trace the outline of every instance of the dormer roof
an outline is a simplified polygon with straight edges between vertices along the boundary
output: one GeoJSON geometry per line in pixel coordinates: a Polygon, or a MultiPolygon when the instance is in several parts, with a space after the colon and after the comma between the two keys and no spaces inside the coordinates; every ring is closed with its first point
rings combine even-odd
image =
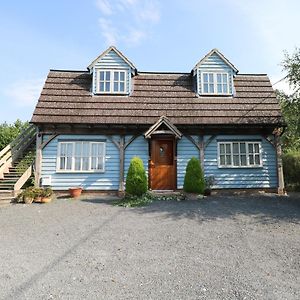
{"type": "Polygon", "coordinates": [[[199,67],[206,59],[214,54],[217,54],[229,67],[233,69],[235,73],[238,73],[238,69],[221,53],[218,49],[214,48],[207,54],[197,63],[193,69],[193,71],[199,67]]]}
{"type": "Polygon", "coordinates": [[[124,55],[114,46],[110,46],[108,49],[103,52],[96,58],[92,61],[92,63],[86,68],[89,70],[94,67],[95,64],[102,58],[111,51],[113,51],[127,63],[132,69],[136,71],[137,69],[131,61],[124,55]]]}

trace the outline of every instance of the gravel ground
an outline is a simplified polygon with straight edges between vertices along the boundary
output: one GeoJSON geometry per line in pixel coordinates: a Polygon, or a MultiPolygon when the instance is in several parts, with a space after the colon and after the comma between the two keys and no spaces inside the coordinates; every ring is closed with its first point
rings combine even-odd
{"type": "Polygon", "coordinates": [[[59,199],[49,204],[35,204],[31,205],[19,204],[0,209],[0,299],[273,299],[300,299],[300,198],[296,195],[283,198],[274,196],[240,197],[235,196],[211,197],[198,201],[172,202],[157,202],[143,208],[129,208],[115,207],[106,199],[99,197],[79,200],[59,199]]]}

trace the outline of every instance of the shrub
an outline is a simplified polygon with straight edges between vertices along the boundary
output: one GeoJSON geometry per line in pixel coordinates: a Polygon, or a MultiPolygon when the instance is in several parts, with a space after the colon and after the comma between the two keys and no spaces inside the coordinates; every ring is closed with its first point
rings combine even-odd
{"type": "Polygon", "coordinates": [[[203,194],[204,192],[205,186],[205,182],[203,172],[201,167],[200,162],[197,158],[193,157],[189,160],[189,161],[187,165],[186,170],[184,181],[184,185],[183,188],[185,192],[192,193],[203,194]]]}
{"type": "Polygon", "coordinates": [[[286,185],[298,189],[300,188],[300,152],[292,151],[291,151],[282,155],[283,167],[284,177],[286,185]]]}
{"type": "Polygon", "coordinates": [[[126,179],[126,194],[139,196],[142,195],[147,192],[147,188],[148,186],[147,182],[147,178],[143,163],[143,161],[138,157],[133,157],[131,160],[129,168],[126,179]]]}

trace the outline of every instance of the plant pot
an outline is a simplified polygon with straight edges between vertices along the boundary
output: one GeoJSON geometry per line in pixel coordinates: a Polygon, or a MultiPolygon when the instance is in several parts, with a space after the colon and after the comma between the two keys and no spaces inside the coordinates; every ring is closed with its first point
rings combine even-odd
{"type": "Polygon", "coordinates": [[[25,204],[32,204],[33,200],[33,198],[31,197],[24,197],[23,199],[25,204]]]}
{"type": "Polygon", "coordinates": [[[82,188],[70,188],[69,191],[71,197],[74,198],[78,197],[80,196],[82,192],[82,188]]]}
{"type": "Polygon", "coordinates": [[[41,203],[47,203],[51,202],[52,199],[49,197],[41,197],[41,203]]]}
{"type": "Polygon", "coordinates": [[[42,199],[43,198],[39,196],[34,198],[34,202],[39,203],[40,203],[42,199]]]}

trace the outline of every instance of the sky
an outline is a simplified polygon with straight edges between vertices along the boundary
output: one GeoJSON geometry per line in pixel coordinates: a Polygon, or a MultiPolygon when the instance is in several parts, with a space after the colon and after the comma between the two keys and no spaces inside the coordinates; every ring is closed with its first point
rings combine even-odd
{"type": "MultiPolygon", "coordinates": [[[[217,48],[236,66],[240,73],[268,73],[273,84],[285,76],[281,64],[284,57],[284,51],[291,53],[300,45],[299,22],[300,0],[250,0],[216,0],[212,1],[202,0],[55,0],[48,1],[32,0],[21,0],[7,1],[1,0],[0,7],[0,103],[0,123],[6,122],[11,123],[18,118],[24,121],[30,119],[49,69],[85,70],[91,61],[111,45],[115,45],[129,60],[133,62],[139,71],[156,71],[189,72],[199,60],[213,48],[217,48]]],[[[273,87],[289,92],[289,85],[283,81],[273,87]]]]}

